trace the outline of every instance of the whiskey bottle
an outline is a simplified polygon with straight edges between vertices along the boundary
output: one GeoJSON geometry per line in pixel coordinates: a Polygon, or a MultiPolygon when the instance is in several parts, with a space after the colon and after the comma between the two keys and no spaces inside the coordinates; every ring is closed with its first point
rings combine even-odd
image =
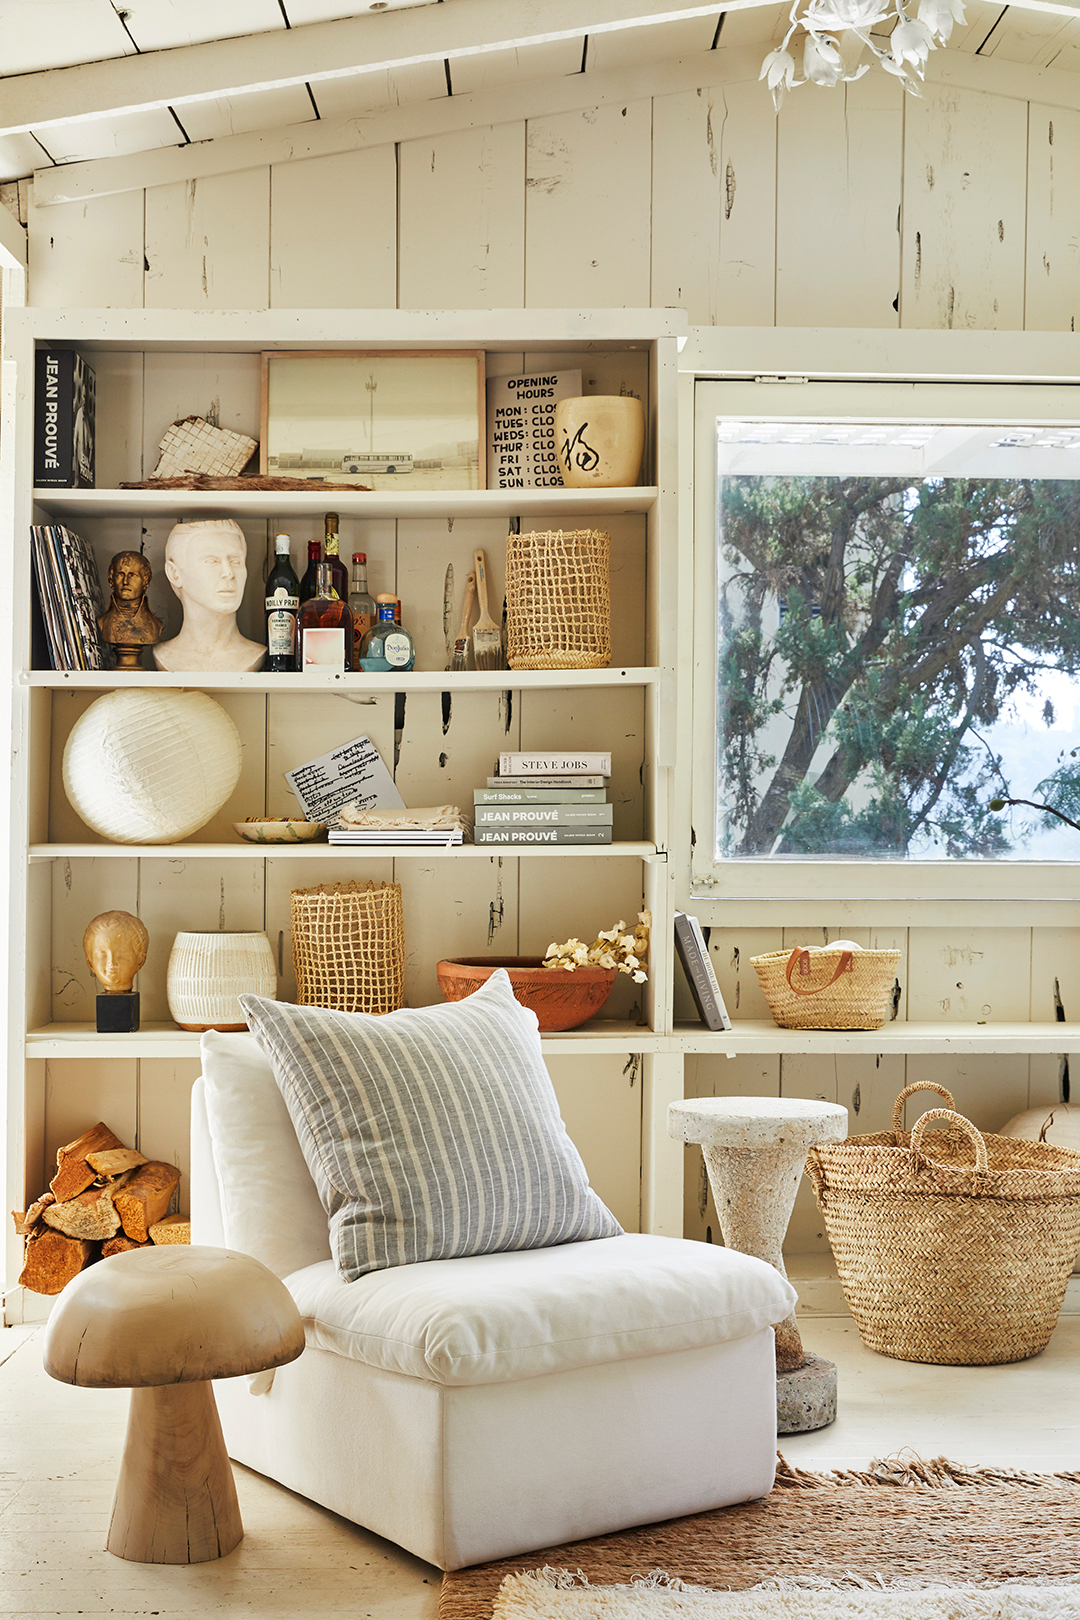
{"type": "Polygon", "coordinates": [[[352,615],[347,603],[337,596],[333,588],[329,563],[325,561],[318,565],[317,594],[301,606],[299,616],[301,667],[303,671],[344,672],[350,671],[353,640],[352,615]]]}
{"type": "Polygon", "coordinates": [[[354,649],[353,669],[359,668],[358,659],[363,638],[376,619],[376,604],[368,591],[367,582],[366,553],[357,552],[352,555],[352,580],[348,600],[353,616],[354,649]]]}
{"type": "Polygon", "coordinates": [[[290,561],[290,537],[286,534],[277,534],[275,541],[275,564],[266,581],[265,596],[267,649],[266,671],[274,673],[291,673],[297,669],[297,624],[299,609],[299,581],[290,561]]]}
{"type": "Polygon", "coordinates": [[[319,539],[308,543],[308,564],[300,584],[299,595],[301,605],[315,596],[318,588],[318,568],[322,559],[322,543],[319,539]]]}
{"type": "Polygon", "coordinates": [[[323,545],[323,558],[330,563],[333,589],[342,602],[347,602],[349,595],[349,580],[348,571],[339,554],[338,513],[326,513],[324,518],[325,530],[323,545]]]}
{"type": "Polygon", "coordinates": [[[378,618],[367,633],[361,645],[361,657],[366,658],[381,659],[393,670],[412,670],[415,660],[415,648],[412,636],[408,631],[395,623],[394,612],[395,597],[389,594],[381,594],[376,599],[378,618]]]}

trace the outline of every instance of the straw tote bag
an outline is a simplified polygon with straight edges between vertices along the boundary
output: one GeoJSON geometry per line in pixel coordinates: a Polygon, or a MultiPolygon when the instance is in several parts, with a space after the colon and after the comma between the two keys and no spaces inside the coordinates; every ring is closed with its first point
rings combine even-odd
{"type": "Polygon", "coordinates": [[[812,1148],[806,1162],[849,1306],[866,1347],[901,1360],[951,1365],[988,1365],[1025,1359],[1043,1350],[1057,1321],[1080,1240],[1080,1153],[1047,1144],[981,1133],[953,1107],[953,1097],[941,1086],[926,1082],[902,1089],[893,1108],[893,1130],[812,1148]],[[902,1129],[903,1102],[921,1089],[939,1092],[949,1106],[924,1113],[910,1134],[902,1129]],[[939,1119],[947,1128],[930,1134],[925,1127],[939,1119]]]}

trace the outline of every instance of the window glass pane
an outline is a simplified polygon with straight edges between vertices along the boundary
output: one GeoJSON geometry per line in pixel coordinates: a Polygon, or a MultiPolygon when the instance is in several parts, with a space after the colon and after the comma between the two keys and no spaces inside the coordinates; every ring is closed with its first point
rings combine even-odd
{"type": "Polygon", "coordinates": [[[1080,861],[1080,832],[1044,808],[990,806],[996,799],[1028,799],[1080,822],[1080,434],[1075,430],[890,423],[752,423],[718,422],[718,776],[716,854],[721,857],[1080,861]]]}

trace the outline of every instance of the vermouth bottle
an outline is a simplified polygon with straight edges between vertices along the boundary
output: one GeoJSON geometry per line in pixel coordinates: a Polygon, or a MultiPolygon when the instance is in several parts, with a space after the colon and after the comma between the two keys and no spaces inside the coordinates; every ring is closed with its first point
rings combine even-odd
{"type": "Polygon", "coordinates": [[[342,602],[347,602],[349,597],[349,577],[347,569],[339,554],[338,514],[331,512],[326,514],[324,519],[325,531],[323,543],[323,559],[330,564],[333,589],[342,602]]]}
{"type": "Polygon", "coordinates": [[[317,594],[301,606],[299,620],[301,667],[304,671],[343,672],[351,671],[353,639],[352,615],[347,603],[339,598],[334,591],[328,562],[319,563],[317,594]]]}
{"type": "Polygon", "coordinates": [[[352,580],[348,600],[353,615],[354,649],[353,668],[359,668],[358,662],[362,640],[376,618],[376,605],[368,590],[367,582],[366,553],[357,552],[352,555],[352,580]]]}
{"type": "Polygon", "coordinates": [[[265,583],[265,604],[267,647],[266,671],[274,673],[291,673],[297,669],[297,625],[299,609],[299,581],[290,561],[290,536],[278,533],[275,540],[275,565],[265,583]]]}
{"type": "Polygon", "coordinates": [[[382,659],[394,670],[410,670],[414,667],[415,648],[412,636],[408,631],[395,623],[395,597],[388,594],[377,597],[378,619],[365,636],[361,646],[361,657],[382,659]]]}

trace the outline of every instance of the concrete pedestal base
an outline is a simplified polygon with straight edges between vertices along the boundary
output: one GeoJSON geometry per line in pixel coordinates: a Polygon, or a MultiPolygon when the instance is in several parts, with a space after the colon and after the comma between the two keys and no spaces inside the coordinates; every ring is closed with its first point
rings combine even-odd
{"type": "Polygon", "coordinates": [[[777,1372],[777,1430],[780,1435],[814,1431],[831,1424],[837,1416],[837,1374],[835,1364],[807,1352],[805,1365],[791,1371],[777,1372]]]}

